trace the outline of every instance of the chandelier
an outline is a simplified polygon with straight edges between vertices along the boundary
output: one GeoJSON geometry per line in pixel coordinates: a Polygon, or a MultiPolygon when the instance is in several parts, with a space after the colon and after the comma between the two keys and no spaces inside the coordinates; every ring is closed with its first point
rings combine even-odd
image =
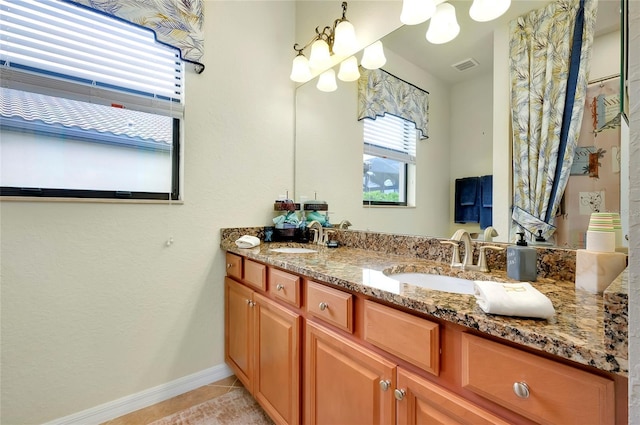
{"type": "MultiPolygon", "coordinates": [[[[293,47],[296,55],[293,61],[290,79],[296,82],[308,82],[312,77],[312,72],[325,70],[319,76],[317,88],[322,91],[329,92],[337,90],[335,69],[330,68],[332,61],[331,56],[344,57],[340,64],[338,75],[339,80],[347,82],[359,80],[360,75],[357,59],[352,54],[359,49],[354,26],[346,19],[347,2],[342,2],[342,17],[335,20],[332,26],[325,26],[321,32],[318,26],[315,30],[315,36],[302,47],[297,42],[293,47]],[[309,59],[304,54],[304,50],[310,48],[309,59]]],[[[361,65],[368,69],[376,69],[384,65],[386,61],[381,41],[377,41],[364,49],[361,65]]]]}
{"type": "MultiPolygon", "coordinates": [[[[452,40],[459,34],[460,28],[457,22],[455,7],[444,0],[403,0],[403,4],[400,19],[403,24],[408,25],[416,25],[431,19],[426,35],[426,39],[433,44],[441,44],[446,43],[452,40]]],[[[510,8],[511,0],[474,0],[469,10],[469,14],[472,19],[479,22],[486,22],[497,18],[506,12],[510,8]]]]}

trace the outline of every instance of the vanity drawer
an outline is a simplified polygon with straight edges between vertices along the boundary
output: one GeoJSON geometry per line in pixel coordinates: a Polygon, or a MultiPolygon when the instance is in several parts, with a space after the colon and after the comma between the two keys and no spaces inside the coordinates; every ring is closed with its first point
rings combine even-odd
{"type": "Polygon", "coordinates": [[[613,381],[567,365],[469,334],[463,333],[462,338],[462,386],[476,393],[539,423],[548,424],[613,424],[615,420],[615,397],[613,381]]]}
{"type": "Polygon", "coordinates": [[[242,257],[231,253],[226,253],[226,275],[237,280],[242,280],[242,257]]]}
{"type": "Polygon", "coordinates": [[[440,355],[439,324],[429,321],[368,300],[364,304],[364,339],[368,342],[419,367],[424,370],[435,375],[439,375],[440,355]]]}
{"type": "Polygon", "coordinates": [[[353,333],[353,296],[342,291],[311,281],[306,281],[307,285],[307,312],[311,315],[348,332],[353,333]]]}
{"type": "Polygon", "coordinates": [[[300,277],[277,269],[269,268],[268,271],[269,292],[278,299],[295,306],[299,308],[301,304],[300,299],[300,277]]]}
{"type": "Polygon", "coordinates": [[[251,260],[244,260],[244,282],[250,286],[262,290],[266,290],[266,273],[267,267],[264,265],[251,260]]]}

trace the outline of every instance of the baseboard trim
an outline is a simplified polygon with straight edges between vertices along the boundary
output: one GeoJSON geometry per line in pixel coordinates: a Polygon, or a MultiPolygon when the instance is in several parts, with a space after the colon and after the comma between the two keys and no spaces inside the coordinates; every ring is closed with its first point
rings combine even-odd
{"type": "Polygon", "coordinates": [[[99,424],[176,396],[227,377],[234,374],[226,364],[222,364],[192,374],[113,401],[48,422],[42,425],[70,425],[80,424],[84,425],[99,424]]]}

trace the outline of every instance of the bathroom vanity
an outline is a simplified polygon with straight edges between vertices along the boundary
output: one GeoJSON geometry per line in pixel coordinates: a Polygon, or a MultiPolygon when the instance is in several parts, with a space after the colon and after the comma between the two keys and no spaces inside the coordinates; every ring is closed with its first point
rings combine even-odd
{"type": "Polygon", "coordinates": [[[551,320],[515,318],[486,314],[476,306],[474,296],[429,289],[392,279],[390,273],[416,271],[460,277],[465,279],[509,282],[498,252],[490,260],[491,272],[464,271],[449,266],[450,248],[434,239],[337,230],[335,236],[343,246],[334,249],[310,244],[267,243],[250,249],[239,249],[233,241],[243,234],[259,234],[260,228],[222,229],[221,247],[226,253],[225,302],[225,361],[277,424],[385,424],[448,423],[475,424],[627,424],[627,356],[623,282],[615,282],[616,294],[594,295],[576,290],[571,275],[571,252],[542,253],[539,278],[533,285],[552,300],[557,313],[551,320]],[[303,247],[316,252],[275,252],[273,247],[303,247]]]}

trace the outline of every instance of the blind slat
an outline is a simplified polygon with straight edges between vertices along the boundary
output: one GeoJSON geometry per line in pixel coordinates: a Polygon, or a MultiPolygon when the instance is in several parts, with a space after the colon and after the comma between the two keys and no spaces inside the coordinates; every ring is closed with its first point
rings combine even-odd
{"type": "Polygon", "coordinates": [[[414,123],[392,115],[385,114],[385,115],[374,120],[368,118],[364,119],[364,153],[381,157],[384,157],[412,164],[415,164],[417,131],[414,123]]]}
{"type": "Polygon", "coordinates": [[[182,112],[183,93],[182,80],[183,67],[178,49],[156,43],[153,32],[126,23],[87,8],[58,0],[0,0],[0,63],[3,67],[3,78],[7,87],[12,83],[33,91],[43,87],[48,91],[55,91],[60,81],[67,81],[76,87],[69,90],[65,98],[95,96],[96,90],[101,93],[99,97],[108,100],[124,96],[131,107],[148,108],[149,103],[141,98],[152,98],[154,105],[167,104],[157,109],[172,115],[182,112]]]}

